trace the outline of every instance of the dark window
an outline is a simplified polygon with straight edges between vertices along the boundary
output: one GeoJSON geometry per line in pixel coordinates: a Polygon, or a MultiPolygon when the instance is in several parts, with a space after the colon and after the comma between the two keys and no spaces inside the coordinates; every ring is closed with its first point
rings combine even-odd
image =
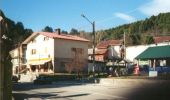
{"type": "Polygon", "coordinates": [[[36,54],[36,49],[32,49],[31,52],[31,54],[36,54]]]}
{"type": "Polygon", "coordinates": [[[44,37],[44,41],[45,41],[49,40],[49,37],[44,37]]]}

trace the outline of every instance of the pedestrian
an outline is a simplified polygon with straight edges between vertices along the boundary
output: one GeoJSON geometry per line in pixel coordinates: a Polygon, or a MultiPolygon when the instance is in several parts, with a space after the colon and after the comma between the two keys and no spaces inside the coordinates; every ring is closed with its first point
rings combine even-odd
{"type": "Polygon", "coordinates": [[[111,67],[109,68],[110,76],[112,76],[113,70],[113,68],[111,67]]]}
{"type": "Polygon", "coordinates": [[[134,75],[138,75],[139,73],[139,65],[137,64],[135,64],[134,71],[134,75]]]}

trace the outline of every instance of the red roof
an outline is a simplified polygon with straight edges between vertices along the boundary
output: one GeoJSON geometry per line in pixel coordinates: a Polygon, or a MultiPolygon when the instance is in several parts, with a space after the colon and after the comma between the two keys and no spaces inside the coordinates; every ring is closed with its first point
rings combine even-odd
{"type": "Polygon", "coordinates": [[[170,41],[170,36],[162,36],[158,37],[154,37],[154,41],[155,43],[159,43],[167,41],[170,41]]]}
{"type": "Polygon", "coordinates": [[[95,51],[95,54],[98,55],[102,55],[106,53],[107,49],[99,49],[95,51]]]}
{"type": "Polygon", "coordinates": [[[97,44],[96,48],[106,48],[110,45],[120,45],[122,42],[122,40],[106,40],[108,41],[103,41],[98,44],[97,44]]]}
{"type": "Polygon", "coordinates": [[[38,33],[45,36],[52,38],[56,38],[61,39],[71,40],[80,41],[89,42],[89,40],[87,40],[87,39],[76,36],[72,35],[60,34],[60,35],[56,33],[44,32],[36,32],[38,33]]]}

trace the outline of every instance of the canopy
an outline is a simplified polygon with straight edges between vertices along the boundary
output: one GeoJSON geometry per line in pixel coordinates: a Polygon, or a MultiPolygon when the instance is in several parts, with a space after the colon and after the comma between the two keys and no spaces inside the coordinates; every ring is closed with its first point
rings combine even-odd
{"type": "Polygon", "coordinates": [[[170,45],[166,45],[168,46],[162,46],[150,47],[136,57],[136,59],[163,59],[170,58],[170,45]]]}
{"type": "Polygon", "coordinates": [[[52,58],[43,58],[39,59],[32,59],[28,60],[28,62],[27,63],[31,65],[42,65],[52,60],[50,59],[52,58]]]}

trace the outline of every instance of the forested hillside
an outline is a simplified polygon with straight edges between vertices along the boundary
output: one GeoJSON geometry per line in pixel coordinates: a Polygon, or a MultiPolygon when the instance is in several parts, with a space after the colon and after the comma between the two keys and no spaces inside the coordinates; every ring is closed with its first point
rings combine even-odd
{"type": "MultiPolygon", "coordinates": [[[[132,45],[149,44],[154,42],[153,39],[154,36],[165,36],[170,35],[170,13],[162,13],[157,16],[151,16],[150,18],[146,18],[145,20],[138,21],[133,23],[127,24],[122,25],[117,27],[104,30],[96,32],[96,43],[99,43],[100,41],[112,39],[123,39],[123,35],[125,32],[126,36],[126,45],[132,45]]],[[[3,18],[3,23],[6,23],[1,25],[4,27],[7,26],[4,33],[3,38],[6,38],[6,42],[8,39],[9,45],[10,43],[11,48],[13,48],[27,37],[33,32],[31,29],[25,29],[23,24],[21,23],[23,22],[18,22],[16,23],[8,18],[5,17],[2,11],[0,11],[0,16],[4,17],[3,18]]],[[[76,35],[92,40],[92,34],[90,34],[84,31],[79,31],[73,28],[70,32],[64,32],[63,30],[63,33],[69,34],[76,35]]],[[[41,31],[49,31],[49,30],[53,32],[53,29],[50,27],[46,27],[41,31]]]]}
{"type": "Polygon", "coordinates": [[[153,42],[153,36],[163,36],[170,35],[170,13],[162,13],[157,16],[151,16],[150,18],[146,18],[145,20],[138,21],[130,24],[126,24],[113,28],[105,30],[101,40],[116,39],[122,39],[123,37],[124,31],[126,35],[126,44],[129,45],[149,44],[153,42]]]}

